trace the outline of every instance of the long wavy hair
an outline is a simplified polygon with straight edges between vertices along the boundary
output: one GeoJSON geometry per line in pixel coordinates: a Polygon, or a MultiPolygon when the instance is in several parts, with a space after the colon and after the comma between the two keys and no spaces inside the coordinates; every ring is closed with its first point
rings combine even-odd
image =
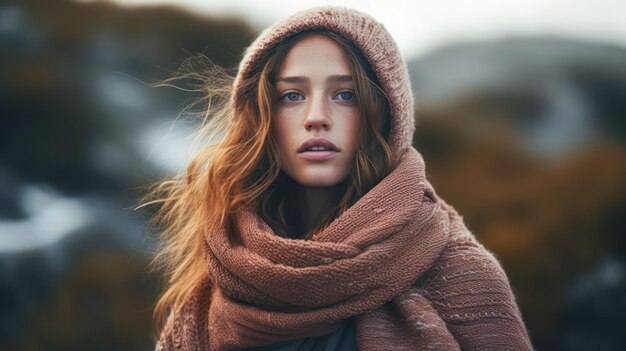
{"type": "Polygon", "coordinates": [[[242,103],[229,103],[232,92],[232,76],[219,69],[214,68],[205,74],[193,71],[168,79],[166,85],[179,78],[199,79],[206,94],[204,100],[207,105],[203,110],[204,122],[197,135],[203,145],[190,161],[186,170],[174,177],[154,184],[141,201],[142,206],[156,204],[158,209],[153,219],[160,233],[161,244],[153,262],[152,268],[163,273],[165,288],[154,309],[154,331],[159,336],[168,317],[176,315],[192,292],[206,279],[210,279],[203,255],[204,236],[211,233],[211,228],[231,225],[237,210],[243,206],[252,206],[279,236],[290,236],[290,221],[285,202],[293,181],[282,172],[275,139],[271,132],[272,117],[277,97],[273,82],[290,48],[303,37],[315,33],[326,35],[340,46],[351,69],[356,99],[362,118],[360,136],[352,171],[342,185],[343,194],[337,204],[318,219],[318,225],[302,238],[307,240],[313,234],[323,229],[393,170],[392,153],[387,143],[390,125],[390,113],[389,102],[380,86],[378,79],[360,50],[350,41],[339,34],[324,30],[302,32],[288,38],[270,50],[248,76],[242,79],[242,103]]]}

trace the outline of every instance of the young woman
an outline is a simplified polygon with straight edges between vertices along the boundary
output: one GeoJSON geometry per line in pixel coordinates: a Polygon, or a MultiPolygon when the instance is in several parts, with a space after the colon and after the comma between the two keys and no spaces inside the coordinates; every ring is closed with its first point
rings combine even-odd
{"type": "Polygon", "coordinates": [[[225,105],[203,132],[213,138],[192,161],[185,174],[161,184],[154,192],[163,202],[158,216],[165,225],[163,250],[158,258],[165,268],[167,287],[155,310],[159,336],[157,350],[532,350],[531,344],[505,273],[493,255],[477,242],[459,214],[438,196],[426,178],[424,161],[419,152],[411,146],[414,129],[414,107],[406,67],[394,42],[382,25],[366,14],[345,8],[321,7],[298,13],[264,31],[246,51],[225,105]]]}

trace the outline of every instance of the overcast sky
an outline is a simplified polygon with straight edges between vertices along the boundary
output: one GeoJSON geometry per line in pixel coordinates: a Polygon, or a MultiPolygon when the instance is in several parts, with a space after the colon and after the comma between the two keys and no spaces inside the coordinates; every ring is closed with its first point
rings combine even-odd
{"type": "MultiPolygon", "coordinates": [[[[555,35],[592,41],[626,46],[626,1],[616,0],[522,0],[514,1],[496,0],[414,1],[378,0],[310,1],[306,0],[284,1],[235,0],[110,0],[114,2],[131,6],[138,6],[148,4],[174,4],[190,11],[214,16],[227,15],[241,16],[257,28],[261,29],[282,18],[296,11],[318,5],[341,5],[355,8],[368,13],[382,22],[396,40],[405,56],[416,56],[453,41],[470,40],[487,40],[510,36],[555,35]]],[[[79,0],[85,2],[95,0],[79,0]]]]}

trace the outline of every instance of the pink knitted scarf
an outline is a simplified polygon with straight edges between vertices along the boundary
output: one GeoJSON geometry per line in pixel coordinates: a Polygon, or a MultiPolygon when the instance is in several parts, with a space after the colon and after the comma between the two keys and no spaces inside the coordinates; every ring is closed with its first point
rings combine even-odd
{"type": "MultiPolygon", "coordinates": [[[[431,272],[443,269],[451,264],[443,261],[442,253],[453,237],[472,241],[459,215],[437,196],[425,176],[424,161],[416,149],[410,147],[392,172],[323,231],[306,241],[277,236],[251,209],[240,212],[231,232],[224,229],[207,231],[205,252],[212,284],[205,282],[196,291],[176,321],[171,320],[161,340],[160,349],[179,348],[186,350],[238,350],[277,342],[327,334],[337,329],[343,320],[356,315],[357,342],[360,350],[460,350],[456,337],[461,337],[465,329],[452,329],[457,335],[452,334],[445,322],[464,319],[439,306],[454,291],[445,291],[445,285],[424,282],[431,272]],[[230,240],[233,234],[239,238],[236,242],[230,240]]],[[[488,341],[496,349],[512,349],[501,345],[512,345],[519,350],[531,348],[505,276],[496,263],[494,272],[474,274],[471,280],[490,279],[486,281],[473,282],[474,286],[488,286],[487,290],[478,291],[490,302],[496,296],[498,306],[480,309],[469,317],[468,321],[500,317],[500,329],[509,336],[488,341]],[[507,344],[505,339],[514,339],[513,344],[507,344]],[[480,313],[495,313],[491,317],[480,313]]],[[[462,260],[465,272],[485,271],[485,260],[479,256],[462,260]]],[[[476,323],[478,336],[483,333],[493,334],[476,323]]],[[[464,349],[479,349],[470,343],[465,343],[464,349]]]]}
{"type": "Polygon", "coordinates": [[[270,50],[290,36],[303,31],[324,29],[341,34],[354,43],[368,60],[389,100],[391,113],[389,142],[397,167],[356,203],[310,240],[291,239],[276,235],[252,209],[241,210],[228,228],[212,228],[205,233],[204,248],[208,274],[195,288],[178,313],[171,314],[157,344],[157,350],[236,350],[331,333],[341,326],[342,321],[354,316],[358,350],[533,350],[506,276],[495,257],[482,246],[465,226],[461,216],[438,196],[426,178],[423,158],[411,145],[415,127],[414,108],[408,72],[396,44],[384,27],[370,16],[350,9],[338,7],[319,7],[297,13],[265,30],[245,51],[235,83],[231,103],[236,106],[246,99],[244,81],[260,66],[270,50]]]}

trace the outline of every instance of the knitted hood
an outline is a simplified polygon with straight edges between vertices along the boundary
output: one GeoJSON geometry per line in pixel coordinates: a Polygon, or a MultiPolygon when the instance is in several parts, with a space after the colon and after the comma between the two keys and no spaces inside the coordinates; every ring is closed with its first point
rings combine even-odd
{"type": "Polygon", "coordinates": [[[286,38],[305,30],[325,29],[342,35],[353,42],[361,51],[369,62],[390,102],[391,112],[390,132],[388,141],[396,162],[412,143],[412,137],[415,129],[414,106],[409,78],[405,63],[396,44],[383,25],[367,14],[343,7],[315,7],[295,14],[273,25],[261,33],[257,38],[246,50],[240,64],[238,74],[234,82],[234,92],[231,102],[238,105],[243,99],[241,83],[243,78],[247,78],[257,65],[263,64],[262,59],[268,51],[286,38]]]}
{"type": "Polygon", "coordinates": [[[278,236],[253,209],[243,208],[229,225],[205,228],[203,250],[208,272],[189,295],[179,312],[170,316],[157,345],[157,350],[244,350],[276,343],[326,335],[337,330],[344,321],[353,317],[356,347],[361,350],[533,350],[505,273],[493,255],[477,242],[457,212],[436,194],[426,177],[425,163],[419,152],[411,146],[414,127],[412,95],[406,67],[396,45],[382,25],[367,15],[350,9],[334,7],[318,7],[294,15],[264,31],[246,51],[236,78],[231,103],[241,103],[243,98],[242,82],[263,60],[267,51],[287,37],[304,30],[323,29],[335,32],[354,42],[369,62],[390,102],[391,110],[390,145],[397,163],[393,170],[352,206],[309,240],[300,240],[278,236]]]}

